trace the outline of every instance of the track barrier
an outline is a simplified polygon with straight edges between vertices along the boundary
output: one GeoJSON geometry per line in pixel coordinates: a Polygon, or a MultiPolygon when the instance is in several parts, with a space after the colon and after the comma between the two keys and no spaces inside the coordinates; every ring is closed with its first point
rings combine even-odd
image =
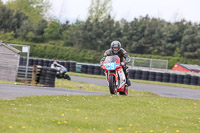
{"type": "MultiPolygon", "coordinates": [[[[190,85],[195,85],[200,86],[200,76],[196,75],[186,74],[175,73],[163,72],[150,71],[146,70],[145,71],[137,69],[129,69],[129,73],[128,75],[130,79],[146,80],[153,81],[173,83],[183,84],[190,85]]],[[[54,77],[55,72],[51,72],[50,71],[50,67],[53,62],[53,60],[34,58],[30,58],[29,61],[28,74],[28,78],[31,78],[32,74],[32,70],[34,65],[38,65],[42,67],[43,68],[41,72],[41,78],[39,81],[40,84],[44,84],[51,86],[55,86],[55,79],[50,79],[50,77],[54,77]],[[44,78],[45,74],[46,76],[48,78],[44,78]],[[45,73],[50,73],[49,72],[52,74],[47,74],[45,73]]],[[[88,74],[99,75],[105,75],[103,70],[99,64],[94,64],[80,63],[73,61],[59,61],[57,62],[66,67],[68,71],[73,72],[88,74]]],[[[26,74],[24,74],[26,62],[26,58],[21,56],[20,61],[20,65],[18,71],[18,79],[23,77],[26,74]]]]}

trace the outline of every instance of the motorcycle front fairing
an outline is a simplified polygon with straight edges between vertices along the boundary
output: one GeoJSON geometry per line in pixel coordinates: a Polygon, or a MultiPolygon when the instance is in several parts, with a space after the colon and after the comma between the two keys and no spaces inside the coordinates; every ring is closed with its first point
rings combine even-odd
{"type": "Polygon", "coordinates": [[[119,56],[115,55],[111,56],[107,56],[104,62],[103,63],[102,69],[103,69],[107,72],[108,71],[112,71],[117,70],[120,66],[121,68],[120,64],[120,60],[119,56]]]}

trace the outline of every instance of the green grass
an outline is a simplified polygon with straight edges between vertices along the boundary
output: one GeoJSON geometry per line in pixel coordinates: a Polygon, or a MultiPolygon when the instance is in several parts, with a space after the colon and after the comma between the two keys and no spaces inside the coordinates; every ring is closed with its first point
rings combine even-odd
{"type": "MultiPolygon", "coordinates": [[[[200,127],[200,100],[192,100],[173,98],[160,97],[152,93],[143,91],[129,90],[130,96],[115,96],[111,95],[95,96],[76,96],[72,95],[68,96],[43,96],[23,97],[12,100],[0,100],[0,116],[1,120],[0,125],[0,133],[18,133],[22,132],[33,133],[41,133],[45,132],[52,133],[64,133],[68,132],[77,133],[105,133],[109,132],[122,133],[147,133],[151,132],[158,133],[174,133],[178,132],[183,133],[199,133],[200,127]]],[[[108,87],[82,83],[69,81],[61,79],[56,80],[56,87],[104,92],[109,92],[108,87]]]]}
{"type": "Polygon", "coordinates": [[[0,83],[7,84],[15,84],[17,82],[9,81],[0,80],[0,83]]]}
{"type": "Polygon", "coordinates": [[[108,132],[123,133],[133,133],[138,132],[147,133],[151,132],[160,133],[174,133],[178,132],[183,133],[199,133],[200,129],[200,101],[196,100],[190,100],[152,96],[117,96],[105,95],[103,96],[48,96],[24,97],[13,100],[0,100],[0,116],[1,120],[0,125],[0,132],[5,133],[18,133],[22,132],[26,133],[41,133],[45,132],[52,133],[68,133],[72,132],[74,133],[78,132],[85,133],[104,133],[108,132]]]}
{"type": "MultiPolygon", "coordinates": [[[[69,89],[84,90],[91,91],[104,92],[108,92],[109,94],[109,88],[106,86],[99,86],[92,84],[88,84],[80,82],[75,82],[63,79],[60,79],[56,80],[56,86],[54,87],[59,88],[65,88],[69,89]]],[[[144,91],[140,91],[136,90],[133,88],[129,88],[129,92],[128,90],[129,95],[136,96],[157,96],[159,95],[150,92],[144,91]]]]}
{"type": "MultiPolygon", "coordinates": [[[[196,100],[191,100],[161,97],[153,93],[131,89],[129,92],[129,96],[113,96],[109,95],[99,96],[63,96],[23,97],[12,100],[0,100],[0,116],[1,120],[0,125],[0,132],[9,133],[17,132],[40,133],[46,132],[51,133],[59,132],[60,133],[71,132],[94,133],[92,132],[101,133],[107,132],[124,133],[146,133],[150,132],[161,133],[174,133],[178,132],[185,133],[199,133],[200,127],[200,101],[196,100]]],[[[56,80],[56,87],[61,88],[77,89],[82,90],[105,92],[109,92],[108,87],[64,80],[65,79],[56,80]]],[[[74,73],[68,73],[71,75],[105,79],[105,76],[99,76],[74,73]]],[[[0,81],[0,83],[16,84],[14,82],[0,81]]],[[[154,84],[159,84],[158,82],[152,82],[154,84]]],[[[140,82],[145,83],[145,80],[140,82]]],[[[133,80],[134,83],[137,80],[133,80]]]]}
{"type": "MultiPolygon", "coordinates": [[[[133,82],[139,83],[150,84],[161,85],[166,86],[179,87],[183,88],[196,89],[200,89],[200,86],[190,85],[181,84],[171,83],[167,83],[163,82],[151,81],[143,80],[129,79],[133,82]]],[[[96,78],[105,79],[105,76],[96,75],[92,75],[79,73],[68,72],[69,75],[72,76],[78,76],[83,77],[96,78]]]]}

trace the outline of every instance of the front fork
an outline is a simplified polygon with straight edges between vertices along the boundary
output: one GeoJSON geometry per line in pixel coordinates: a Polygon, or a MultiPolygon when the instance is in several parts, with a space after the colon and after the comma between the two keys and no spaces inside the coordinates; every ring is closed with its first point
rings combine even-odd
{"type": "Polygon", "coordinates": [[[109,85],[109,75],[114,75],[116,83],[116,86],[119,86],[118,79],[118,75],[117,71],[113,72],[115,73],[108,71],[106,73],[105,71],[107,83],[108,87],[109,85]]]}

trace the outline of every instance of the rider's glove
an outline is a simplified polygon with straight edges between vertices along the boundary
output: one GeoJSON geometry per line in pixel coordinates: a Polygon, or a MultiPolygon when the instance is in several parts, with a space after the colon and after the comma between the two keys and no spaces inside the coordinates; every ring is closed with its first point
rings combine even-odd
{"type": "Polygon", "coordinates": [[[128,63],[130,63],[125,61],[126,66],[128,63]]]}
{"type": "Polygon", "coordinates": [[[124,66],[126,64],[123,62],[121,62],[121,65],[124,66]]]}

